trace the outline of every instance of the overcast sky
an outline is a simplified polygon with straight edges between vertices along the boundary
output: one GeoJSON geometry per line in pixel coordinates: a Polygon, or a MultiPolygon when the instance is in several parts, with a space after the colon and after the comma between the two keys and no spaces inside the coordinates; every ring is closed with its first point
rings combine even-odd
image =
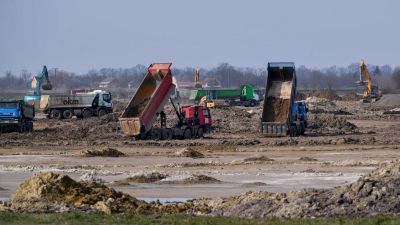
{"type": "Polygon", "coordinates": [[[98,69],[103,67],[128,68],[140,63],[146,65],[153,62],[172,62],[176,67],[191,66],[211,67],[223,62],[242,67],[249,66],[264,68],[268,61],[293,61],[298,65],[321,68],[333,65],[343,66],[359,61],[361,57],[365,58],[367,63],[382,65],[387,64],[394,66],[399,65],[400,45],[400,0],[278,0],[274,1],[260,0],[241,1],[237,0],[125,0],[0,0],[0,76],[8,69],[18,73],[22,69],[40,73],[43,64],[73,72],[84,73],[91,69],[98,69]]]}

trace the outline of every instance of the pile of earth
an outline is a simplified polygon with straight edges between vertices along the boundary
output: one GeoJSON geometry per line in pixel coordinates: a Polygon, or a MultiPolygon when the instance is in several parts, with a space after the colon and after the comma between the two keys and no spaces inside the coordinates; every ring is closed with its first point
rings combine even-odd
{"type": "Polygon", "coordinates": [[[163,184],[208,184],[221,183],[221,181],[212,177],[204,175],[200,175],[191,174],[187,175],[171,176],[159,181],[158,183],[163,184]]]}
{"type": "Polygon", "coordinates": [[[190,147],[187,147],[187,148],[180,150],[175,153],[176,156],[181,157],[198,158],[204,158],[204,154],[201,154],[203,153],[197,151],[190,147]]]}
{"type": "Polygon", "coordinates": [[[343,97],[342,95],[341,100],[344,101],[358,101],[362,99],[362,96],[357,94],[358,93],[352,92],[347,92],[343,97]]]}
{"type": "Polygon", "coordinates": [[[25,212],[51,212],[82,211],[100,211],[109,213],[114,212],[145,213],[148,210],[152,210],[152,207],[146,203],[131,196],[94,182],[90,182],[82,181],[78,182],[65,175],[55,174],[51,172],[34,174],[31,178],[20,184],[16,192],[11,197],[11,204],[10,208],[12,211],[25,212]]]}
{"type": "Polygon", "coordinates": [[[213,133],[224,133],[233,134],[244,133],[248,134],[253,133],[253,134],[258,133],[259,120],[261,116],[262,110],[262,106],[257,106],[252,108],[246,107],[234,107],[214,108],[210,109],[212,118],[213,126],[213,133]]]}
{"type": "Polygon", "coordinates": [[[355,182],[351,184],[330,189],[305,189],[298,191],[293,191],[286,193],[256,192],[250,192],[237,196],[224,198],[210,199],[199,199],[191,202],[192,206],[188,209],[190,213],[200,215],[252,217],[315,217],[338,216],[357,216],[361,217],[379,215],[400,215],[400,189],[398,188],[400,184],[400,161],[397,160],[390,163],[382,165],[370,173],[360,178],[355,182]]]}
{"type": "Polygon", "coordinates": [[[151,172],[153,173],[148,173],[135,175],[124,179],[113,182],[113,184],[122,185],[128,185],[132,183],[145,183],[168,184],[202,184],[218,183],[222,182],[218,180],[212,177],[211,177],[204,175],[200,175],[190,174],[170,176],[166,174],[162,174],[157,172],[151,172]]]}
{"type": "Polygon", "coordinates": [[[116,157],[125,156],[125,154],[116,149],[107,147],[100,150],[93,149],[89,149],[82,151],[81,151],[79,155],[85,157],[116,157]]]}
{"type": "Polygon", "coordinates": [[[314,97],[309,97],[304,101],[307,103],[309,110],[310,113],[318,114],[325,113],[330,113],[335,114],[336,112],[345,111],[343,110],[338,108],[336,104],[332,101],[328,99],[324,98],[314,97]]]}
{"type": "Polygon", "coordinates": [[[329,130],[335,131],[350,132],[356,132],[358,131],[358,127],[354,124],[349,122],[344,118],[343,117],[329,114],[322,114],[316,115],[310,114],[308,119],[309,119],[308,129],[311,129],[319,133],[329,130]]]}
{"type": "Polygon", "coordinates": [[[311,97],[324,98],[332,101],[335,100],[340,100],[340,98],[333,90],[329,89],[317,89],[312,91],[307,94],[307,97],[311,97]]]}

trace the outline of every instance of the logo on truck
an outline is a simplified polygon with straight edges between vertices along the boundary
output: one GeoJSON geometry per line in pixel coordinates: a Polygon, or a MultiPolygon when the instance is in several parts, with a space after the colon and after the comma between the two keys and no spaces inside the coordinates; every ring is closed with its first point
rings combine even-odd
{"type": "Polygon", "coordinates": [[[68,97],[67,99],[63,101],[63,104],[66,105],[78,105],[79,104],[79,100],[75,99],[71,99],[68,97]]]}

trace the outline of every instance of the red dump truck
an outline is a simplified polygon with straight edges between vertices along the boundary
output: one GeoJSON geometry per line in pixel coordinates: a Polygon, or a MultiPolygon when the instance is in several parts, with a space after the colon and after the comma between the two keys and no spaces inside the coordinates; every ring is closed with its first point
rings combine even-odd
{"type": "Polygon", "coordinates": [[[210,129],[212,123],[210,111],[206,106],[187,106],[177,108],[170,97],[171,93],[175,90],[175,85],[172,78],[171,67],[172,63],[154,63],[149,66],[148,71],[142,82],[125,109],[119,119],[121,128],[125,135],[143,139],[153,139],[157,140],[164,139],[182,138],[187,139],[197,137],[202,137],[204,133],[210,129]],[[176,126],[169,128],[166,125],[166,115],[163,108],[169,99],[172,104],[178,119],[176,126]],[[159,127],[156,128],[152,126],[159,115],[161,123],[159,127]]]}

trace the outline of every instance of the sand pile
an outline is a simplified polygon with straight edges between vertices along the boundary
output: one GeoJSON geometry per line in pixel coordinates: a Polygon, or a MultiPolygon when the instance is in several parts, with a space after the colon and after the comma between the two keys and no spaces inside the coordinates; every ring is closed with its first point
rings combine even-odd
{"type": "Polygon", "coordinates": [[[358,93],[353,92],[349,92],[347,93],[343,96],[342,96],[341,100],[346,101],[358,101],[362,99],[362,96],[357,94],[358,93]]]}
{"type": "Polygon", "coordinates": [[[196,158],[204,158],[204,154],[202,154],[202,153],[195,150],[189,147],[187,148],[186,148],[182,150],[176,152],[175,155],[179,157],[183,157],[196,158]]]}
{"type": "Polygon", "coordinates": [[[73,211],[77,210],[82,211],[100,211],[109,213],[114,212],[122,212],[139,213],[141,210],[149,207],[144,201],[140,201],[133,197],[116,191],[115,190],[94,182],[78,182],[65,175],[55,174],[51,172],[36,174],[21,184],[16,191],[11,197],[11,208],[16,211],[23,212],[58,212],[73,211]]]}
{"type": "Polygon", "coordinates": [[[362,216],[385,215],[400,215],[400,192],[399,188],[400,182],[400,161],[398,160],[381,166],[365,176],[360,178],[355,182],[349,185],[326,190],[312,189],[304,189],[300,191],[294,191],[286,193],[250,192],[237,196],[225,198],[193,200],[193,205],[190,211],[195,214],[205,214],[219,216],[261,217],[313,217],[336,216],[362,216]]]}
{"type": "Polygon", "coordinates": [[[348,122],[347,120],[342,117],[334,115],[326,114],[323,114],[319,115],[309,115],[309,123],[308,128],[316,130],[317,132],[330,131],[334,131],[353,132],[357,132],[358,129],[357,126],[352,123],[348,122]]]}
{"type": "Polygon", "coordinates": [[[91,149],[85,150],[79,153],[81,154],[78,155],[85,157],[116,157],[125,156],[125,154],[116,149],[112,148],[106,148],[99,150],[91,149]]]}
{"type": "Polygon", "coordinates": [[[167,176],[166,174],[162,174],[157,172],[151,172],[153,173],[148,173],[135,175],[127,178],[117,182],[121,182],[134,183],[153,183],[161,180],[166,178],[167,176]]]}
{"type": "Polygon", "coordinates": [[[333,113],[339,110],[337,106],[334,102],[330,100],[325,98],[313,97],[309,97],[304,101],[307,103],[310,113],[318,114],[323,113],[333,113]]]}
{"type": "Polygon", "coordinates": [[[204,175],[195,175],[191,174],[189,175],[184,175],[174,176],[170,176],[164,179],[159,181],[158,183],[163,184],[206,184],[217,183],[221,183],[221,181],[212,177],[204,175]]]}
{"type": "Polygon", "coordinates": [[[333,100],[340,100],[340,98],[333,90],[329,89],[317,89],[319,90],[314,90],[309,93],[307,97],[314,97],[327,99],[332,101],[333,100]]]}
{"type": "Polygon", "coordinates": [[[263,155],[258,155],[260,156],[257,156],[246,158],[242,161],[247,162],[269,162],[276,161],[268,157],[263,155]]]}

